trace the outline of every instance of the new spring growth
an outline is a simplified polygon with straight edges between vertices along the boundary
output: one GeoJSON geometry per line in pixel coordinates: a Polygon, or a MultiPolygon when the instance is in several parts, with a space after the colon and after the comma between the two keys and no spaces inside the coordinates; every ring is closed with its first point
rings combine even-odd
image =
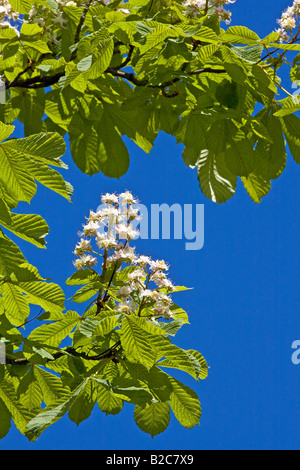
{"type": "Polygon", "coordinates": [[[117,303],[116,310],[127,314],[137,312],[139,316],[144,316],[141,312],[146,311],[146,316],[154,321],[161,317],[168,318],[172,317],[171,305],[172,301],[170,294],[175,288],[167,275],[169,267],[164,260],[154,260],[148,256],[136,254],[135,247],[131,246],[132,241],[139,234],[135,226],[137,220],[141,220],[141,216],[133,206],[139,202],[130,192],[127,191],[118,195],[114,194],[106,194],[101,196],[102,208],[96,212],[91,211],[82,230],[79,234],[81,238],[74,251],[77,258],[74,262],[74,266],[80,270],[91,267],[95,272],[95,266],[101,261],[102,273],[109,268],[114,268],[117,274],[124,264],[132,267],[122,285],[116,291],[117,303]]]}

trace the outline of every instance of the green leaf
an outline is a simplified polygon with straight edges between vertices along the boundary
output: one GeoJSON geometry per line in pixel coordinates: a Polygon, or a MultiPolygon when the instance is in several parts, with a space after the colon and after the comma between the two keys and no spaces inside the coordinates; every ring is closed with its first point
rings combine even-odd
{"type": "Polygon", "coordinates": [[[23,405],[21,405],[16,394],[13,384],[4,378],[0,383],[0,398],[3,402],[10,413],[13,419],[15,425],[20,432],[27,435],[26,428],[27,424],[33,416],[32,412],[28,411],[23,405]]]}
{"type": "Polygon", "coordinates": [[[85,388],[90,378],[87,378],[79,384],[68,396],[68,397],[58,401],[57,404],[54,404],[46,408],[44,411],[33,418],[28,422],[27,429],[32,435],[37,437],[50,425],[57,421],[65,415],[81,393],[85,388]]]}
{"type": "Polygon", "coordinates": [[[73,192],[73,188],[71,184],[65,181],[61,174],[58,171],[54,170],[45,164],[36,160],[34,161],[30,158],[24,155],[19,155],[19,160],[26,171],[37,181],[44,186],[48,188],[70,201],[73,192]]]}
{"type": "Polygon", "coordinates": [[[29,340],[37,341],[45,345],[53,346],[54,347],[58,347],[65,337],[69,335],[79,321],[80,317],[77,313],[72,311],[68,311],[65,315],[64,319],[49,324],[45,324],[39,327],[32,331],[28,337],[29,340]]]}
{"type": "Polygon", "coordinates": [[[26,172],[18,160],[17,155],[14,155],[6,145],[8,142],[0,145],[0,166],[2,170],[0,174],[0,182],[4,187],[6,192],[13,198],[18,201],[23,201],[30,202],[36,191],[36,185],[33,178],[26,172]]]}
{"type": "Polygon", "coordinates": [[[171,408],[180,424],[185,427],[190,429],[191,428],[198,424],[201,416],[201,408],[199,400],[197,394],[191,389],[187,386],[183,384],[175,378],[169,377],[173,388],[170,398],[170,404],[171,408]]]}
{"type": "Polygon", "coordinates": [[[45,238],[49,231],[49,227],[45,221],[41,216],[33,214],[17,214],[11,213],[11,223],[6,223],[2,222],[2,225],[16,235],[25,240],[28,241],[38,247],[43,248],[45,245],[45,238]]]}
{"type": "Polygon", "coordinates": [[[124,143],[115,128],[109,117],[105,116],[99,123],[96,122],[92,128],[90,123],[82,120],[77,114],[72,121],[70,131],[70,140],[71,150],[74,161],[80,170],[90,175],[97,173],[101,170],[106,176],[119,178],[126,172],[129,166],[129,157],[127,149],[124,143]]]}
{"type": "Polygon", "coordinates": [[[0,414],[1,418],[0,423],[0,439],[4,438],[8,433],[10,429],[11,423],[11,414],[8,409],[4,403],[2,399],[0,399],[0,414]]]}
{"type": "Polygon", "coordinates": [[[66,285],[70,286],[74,286],[87,284],[90,282],[96,281],[100,281],[100,275],[99,275],[92,270],[90,269],[83,269],[85,270],[81,270],[77,271],[70,276],[66,281],[66,285]]]}
{"type": "Polygon", "coordinates": [[[6,149],[14,150],[23,155],[43,163],[64,168],[68,168],[61,162],[60,157],[66,152],[66,145],[63,138],[59,134],[54,132],[55,133],[43,133],[35,134],[25,138],[10,140],[4,144],[6,149]]]}
{"type": "Polygon", "coordinates": [[[111,121],[117,128],[121,135],[126,135],[130,138],[141,148],[148,153],[152,150],[153,142],[155,136],[145,125],[144,120],[138,110],[134,109],[131,110],[127,109],[125,111],[117,105],[106,105],[105,108],[106,112],[110,115],[111,121]],[[141,117],[139,120],[139,116],[141,117]]]}
{"type": "Polygon", "coordinates": [[[0,225],[9,224],[11,223],[11,217],[10,212],[6,204],[3,200],[4,199],[0,198],[0,225]]]}
{"type": "Polygon", "coordinates": [[[292,114],[290,115],[285,115],[281,120],[282,125],[284,134],[288,144],[290,151],[295,161],[300,165],[300,119],[296,115],[292,114]]]}
{"type": "Polygon", "coordinates": [[[23,376],[19,384],[17,391],[20,398],[20,403],[30,411],[34,411],[39,408],[43,400],[42,392],[38,382],[35,377],[34,372],[34,367],[31,367],[27,373],[23,376]]]}
{"type": "Polygon", "coordinates": [[[218,86],[216,92],[216,97],[220,104],[228,108],[237,108],[239,101],[238,90],[236,82],[232,82],[226,79],[224,79],[218,86]]]}
{"type": "Polygon", "coordinates": [[[196,350],[187,350],[185,351],[189,356],[192,361],[193,361],[195,369],[196,372],[198,377],[203,380],[207,377],[208,373],[208,366],[206,361],[202,355],[196,350]]]}
{"type": "Polygon", "coordinates": [[[7,139],[13,132],[15,128],[15,126],[9,125],[7,125],[0,121],[0,142],[1,142],[7,139]]]}
{"type": "Polygon", "coordinates": [[[224,160],[224,154],[215,154],[207,150],[203,150],[197,163],[198,177],[201,189],[204,195],[213,201],[219,204],[223,203],[230,199],[234,194],[236,189],[237,177],[230,172],[227,167],[224,160]]]}
{"type": "Polygon", "coordinates": [[[106,388],[99,383],[97,389],[97,402],[100,409],[107,415],[109,414],[114,415],[118,414],[121,411],[123,407],[123,400],[116,395],[110,390],[106,388]]]}
{"type": "Polygon", "coordinates": [[[92,54],[86,57],[85,57],[78,62],[76,66],[78,70],[82,72],[86,71],[91,67],[93,59],[93,55],[92,54]]]}
{"type": "Polygon", "coordinates": [[[8,276],[17,269],[18,269],[21,264],[26,263],[26,260],[20,250],[14,242],[5,236],[1,235],[0,231],[0,274],[4,276],[8,276]]]}
{"type": "Polygon", "coordinates": [[[77,426],[83,421],[87,419],[90,415],[93,409],[96,402],[96,397],[97,397],[94,385],[92,381],[88,381],[86,385],[73,403],[70,407],[68,414],[70,420],[74,422],[77,426]]]}
{"type": "Polygon", "coordinates": [[[141,54],[145,54],[148,51],[154,48],[162,42],[164,42],[166,38],[171,37],[175,37],[179,36],[179,32],[177,31],[175,27],[169,25],[159,24],[148,34],[147,35],[145,44],[140,46],[140,50],[141,54]]]}
{"type": "Polygon", "coordinates": [[[41,34],[41,33],[43,30],[43,28],[37,24],[36,23],[32,24],[27,23],[23,23],[21,27],[20,33],[22,39],[22,36],[33,36],[36,34],[41,34]]]}
{"type": "Polygon", "coordinates": [[[28,0],[11,0],[10,3],[13,9],[18,12],[22,14],[26,14],[31,10],[32,6],[32,2],[28,0]]]}
{"type": "Polygon", "coordinates": [[[251,143],[245,134],[232,123],[228,121],[227,125],[228,133],[227,138],[227,142],[228,146],[224,152],[226,164],[229,171],[233,174],[239,176],[248,176],[252,172],[254,165],[254,161],[255,153],[251,144],[251,143]]]}
{"type": "Polygon", "coordinates": [[[62,312],[64,309],[64,305],[65,297],[63,292],[59,286],[53,283],[48,283],[40,281],[32,282],[28,282],[9,282],[14,285],[21,291],[25,293],[28,302],[42,307],[46,311],[62,312]]]}
{"type": "Polygon", "coordinates": [[[60,399],[66,396],[68,392],[61,382],[60,378],[49,372],[39,367],[35,366],[34,369],[34,375],[39,385],[43,395],[43,400],[47,406],[51,405],[60,399]]]}
{"type": "Polygon", "coordinates": [[[283,100],[283,107],[279,110],[274,113],[275,118],[276,117],[282,117],[287,115],[292,114],[300,110],[300,101],[298,96],[297,95],[293,97],[289,97],[283,100]]]}
{"type": "Polygon", "coordinates": [[[152,438],[157,435],[163,432],[168,427],[170,419],[170,407],[168,402],[155,402],[148,404],[143,405],[145,406],[136,405],[134,411],[134,419],[138,427],[143,431],[150,434],[152,438]]]}
{"type": "Polygon", "coordinates": [[[160,361],[156,363],[158,367],[175,368],[186,372],[190,374],[193,378],[197,379],[197,371],[195,370],[195,366],[193,361],[189,356],[186,351],[173,344],[169,343],[162,342],[161,345],[156,344],[158,350],[161,355],[167,358],[160,361]]]}
{"type": "MultiPolygon", "coordinates": [[[[112,38],[107,39],[99,42],[96,53],[93,57],[93,63],[83,74],[84,78],[89,80],[98,78],[102,74],[104,73],[110,64],[113,55],[114,49],[114,42],[112,38]]],[[[86,62],[84,66],[87,66],[86,62]]]]}
{"type": "Polygon", "coordinates": [[[138,321],[136,317],[128,316],[123,319],[122,326],[120,331],[121,343],[127,358],[133,362],[140,362],[146,366],[149,370],[155,362],[155,352],[142,328],[140,326],[138,321]]]}
{"type": "Polygon", "coordinates": [[[1,285],[3,300],[3,305],[5,309],[6,315],[10,322],[14,325],[18,326],[24,323],[30,313],[30,309],[26,298],[19,289],[15,286],[11,284],[7,283],[3,283],[2,287],[1,285]]]}
{"type": "Polygon", "coordinates": [[[246,177],[241,177],[244,186],[247,191],[253,202],[257,203],[261,203],[261,198],[267,195],[271,189],[271,183],[260,176],[253,173],[251,173],[246,177]]]}
{"type": "Polygon", "coordinates": [[[48,47],[47,43],[42,40],[36,39],[38,40],[33,40],[31,39],[30,41],[24,40],[22,42],[26,48],[30,52],[31,48],[34,51],[36,51],[42,54],[46,54],[51,53],[51,49],[48,47]]]}
{"type": "Polygon", "coordinates": [[[258,35],[254,32],[248,28],[244,26],[231,26],[225,31],[227,32],[223,33],[221,37],[222,41],[231,43],[240,44],[254,44],[261,40],[260,39],[258,35]]]}
{"type": "Polygon", "coordinates": [[[254,173],[266,180],[275,179],[279,177],[283,171],[286,165],[287,156],[282,131],[282,125],[279,119],[271,115],[265,115],[262,120],[273,142],[268,142],[264,140],[259,140],[255,150],[255,160],[254,173]]]}

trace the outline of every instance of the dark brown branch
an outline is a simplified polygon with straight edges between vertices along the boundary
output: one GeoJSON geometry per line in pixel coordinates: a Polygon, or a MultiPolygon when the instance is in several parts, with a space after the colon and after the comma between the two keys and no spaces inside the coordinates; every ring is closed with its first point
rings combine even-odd
{"type": "Polygon", "coordinates": [[[138,80],[135,75],[134,73],[130,73],[119,70],[113,67],[108,67],[105,71],[105,73],[108,73],[116,77],[119,77],[125,79],[130,82],[137,86],[147,86],[148,82],[148,80],[138,80]]]}
{"type": "Polygon", "coordinates": [[[45,88],[52,85],[56,84],[59,80],[59,79],[65,75],[65,71],[49,76],[44,75],[46,76],[41,75],[33,77],[23,80],[18,80],[14,79],[13,81],[9,82],[6,83],[6,89],[8,89],[14,87],[25,88],[30,89],[45,88]]]}
{"type": "MultiPolygon", "coordinates": [[[[85,21],[89,8],[92,2],[92,0],[88,0],[88,1],[83,11],[79,22],[77,28],[74,40],[74,44],[75,44],[79,43],[81,30],[85,21]]],[[[74,60],[77,54],[76,49],[72,52],[71,59],[72,60],[74,60]]]]}
{"type": "MultiPolygon", "coordinates": [[[[44,88],[53,85],[57,83],[61,77],[65,76],[65,71],[63,71],[50,76],[46,76],[41,75],[33,77],[23,80],[14,80],[5,84],[7,89],[15,87],[30,89],[44,88]]],[[[108,67],[104,72],[120,78],[125,79],[131,83],[137,86],[147,86],[153,88],[159,88],[163,90],[167,87],[171,86],[177,82],[181,79],[177,77],[160,85],[149,85],[148,79],[141,80],[137,79],[134,73],[125,72],[120,70],[120,66],[116,67],[108,67]]],[[[189,75],[199,75],[203,73],[214,73],[212,74],[226,73],[225,69],[204,68],[186,73],[189,75]]],[[[129,63],[125,61],[121,65],[123,67],[129,63]]]]}
{"type": "MultiPolygon", "coordinates": [[[[66,348],[64,351],[60,351],[52,355],[54,359],[50,359],[46,362],[52,362],[63,356],[67,353],[75,357],[79,357],[88,360],[94,361],[98,361],[109,358],[114,358],[116,354],[116,350],[121,343],[119,340],[115,345],[103,352],[97,355],[91,356],[83,352],[77,352],[74,348],[70,347],[66,348]]],[[[6,364],[13,365],[25,365],[30,363],[30,360],[24,357],[20,358],[13,359],[6,357],[6,364]]]]}

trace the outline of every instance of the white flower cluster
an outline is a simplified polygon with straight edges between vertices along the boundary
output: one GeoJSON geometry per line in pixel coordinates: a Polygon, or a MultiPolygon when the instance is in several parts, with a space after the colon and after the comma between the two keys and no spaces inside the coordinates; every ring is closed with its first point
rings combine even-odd
{"type": "Polygon", "coordinates": [[[116,266],[119,270],[123,262],[134,267],[128,274],[126,281],[118,290],[117,296],[120,300],[117,307],[118,311],[129,313],[137,309],[136,299],[139,298],[139,305],[150,308],[153,320],[162,316],[170,318],[172,314],[170,309],[171,299],[167,294],[175,288],[167,276],[168,266],[164,260],[153,260],[148,256],[138,256],[135,252],[135,248],[130,246],[130,241],[137,237],[138,231],[135,226],[141,218],[138,208],[133,207],[139,203],[128,190],[120,195],[112,194],[106,194],[101,197],[103,207],[97,212],[90,211],[89,217],[80,234],[81,238],[74,251],[77,258],[74,262],[74,266],[78,269],[93,268],[97,261],[97,255],[103,256],[103,262],[102,267],[116,266]],[[104,250],[103,254],[93,250],[92,245],[93,239],[99,250],[104,250]],[[150,289],[151,284],[155,287],[150,289]]]}
{"type": "Polygon", "coordinates": [[[10,3],[6,0],[0,0],[0,28],[8,27],[11,28],[15,29],[17,32],[17,28],[14,25],[15,22],[19,21],[19,13],[14,10],[10,3]]]}
{"type": "Polygon", "coordinates": [[[287,8],[282,14],[281,18],[276,21],[280,27],[275,31],[279,33],[281,42],[285,41],[289,41],[291,38],[291,34],[293,29],[298,26],[299,28],[298,19],[300,15],[300,0],[294,0],[293,5],[287,8]]]}
{"type": "Polygon", "coordinates": [[[172,314],[170,307],[172,303],[172,298],[168,295],[174,288],[172,283],[167,277],[166,272],[169,269],[164,260],[153,261],[149,256],[140,256],[133,259],[133,263],[137,268],[129,274],[125,285],[119,288],[116,296],[123,300],[117,305],[117,310],[125,313],[129,313],[137,309],[137,304],[133,299],[139,298],[140,307],[150,309],[150,317],[154,322],[160,317],[172,318],[172,314]],[[154,288],[151,289],[151,283],[154,288]]]}
{"type": "Polygon", "coordinates": [[[106,262],[108,265],[117,261],[133,262],[134,258],[133,248],[129,247],[128,242],[138,236],[138,230],[133,228],[132,222],[140,220],[139,211],[133,207],[138,201],[134,199],[131,193],[127,191],[118,196],[114,194],[106,194],[101,197],[102,207],[99,211],[95,212],[91,211],[81,234],[82,238],[76,247],[74,253],[79,257],[74,263],[75,267],[79,269],[93,266],[98,260],[85,252],[92,252],[91,239],[93,237],[98,248],[105,251],[106,262]],[[120,240],[126,240],[125,244],[120,240]]]}
{"type": "MultiPolygon", "coordinates": [[[[84,3],[79,0],[74,1],[62,0],[56,0],[58,7],[57,14],[52,10],[47,9],[47,7],[42,5],[33,5],[25,21],[29,23],[35,23],[44,28],[51,34],[53,27],[60,28],[60,29],[66,27],[66,20],[63,16],[63,9],[66,7],[75,7],[80,6],[84,3]]],[[[59,34],[58,32],[53,32],[50,36],[50,40],[56,42],[59,34]]]]}
{"type": "Polygon", "coordinates": [[[196,17],[207,8],[209,9],[214,8],[213,13],[219,17],[221,21],[225,21],[228,25],[231,21],[231,12],[223,8],[228,4],[235,3],[236,0],[209,0],[208,2],[205,0],[184,0],[183,5],[187,8],[186,15],[190,17],[196,17]]]}

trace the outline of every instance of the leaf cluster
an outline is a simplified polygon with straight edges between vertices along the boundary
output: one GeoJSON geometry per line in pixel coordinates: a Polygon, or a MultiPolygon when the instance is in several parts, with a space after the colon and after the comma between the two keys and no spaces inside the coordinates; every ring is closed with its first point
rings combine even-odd
{"type": "MultiPolygon", "coordinates": [[[[184,144],[183,158],[187,166],[196,167],[200,188],[205,196],[217,203],[223,203],[234,195],[239,177],[253,201],[258,203],[270,190],[272,181],[281,175],[286,165],[286,142],[297,163],[299,163],[299,119],[294,113],[300,109],[299,100],[281,87],[278,71],[286,59],[286,53],[293,54],[300,50],[296,36],[287,44],[280,43],[278,33],[273,32],[261,39],[256,33],[243,26],[231,26],[225,30],[221,28],[219,19],[208,11],[191,18],[186,13],[186,8],[179,0],[160,2],[149,0],[131,0],[124,5],[117,1],[106,4],[90,2],[78,7],[65,7],[62,12],[62,28],[47,20],[44,27],[29,21],[22,25],[19,35],[11,28],[2,28],[0,35],[2,55],[0,59],[0,72],[4,77],[7,93],[5,104],[0,105],[0,120],[9,125],[16,119],[23,122],[26,136],[38,132],[58,132],[62,135],[68,134],[73,160],[82,171],[90,175],[101,172],[110,177],[121,177],[129,168],[129,152],[122,138],[126,136],[146,152],[150,152],[160,130],[176,137],[177,143],[184,144]],[[278,92],[287,92],[287,98],[277,99],[278,92]]],[[[32,2],[43,7],[47,19],[56,11],[56,1],[32,2]]],[[[291,80],[296,81],[299,74],[298,54],[291,65],[291,80]]],[[[23,2],[23,17],[27,18],[31,5],[23,2]]]]}

